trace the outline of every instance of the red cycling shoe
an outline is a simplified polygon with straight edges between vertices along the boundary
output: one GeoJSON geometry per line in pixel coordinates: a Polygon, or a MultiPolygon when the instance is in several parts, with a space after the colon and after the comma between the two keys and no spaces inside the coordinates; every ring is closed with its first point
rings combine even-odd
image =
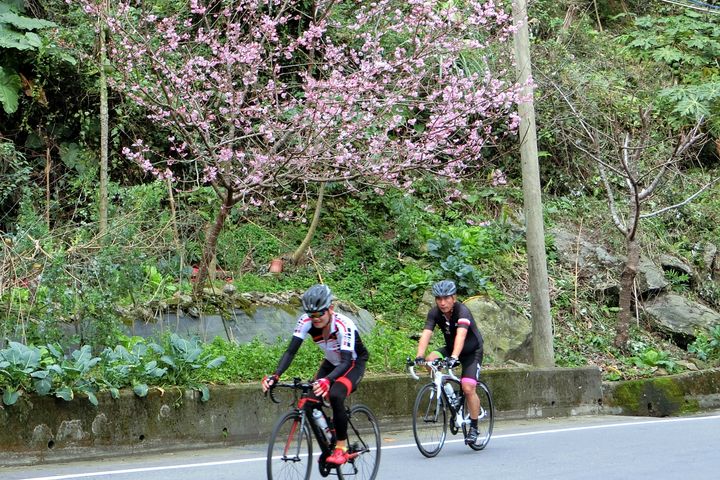
{"type": "Polygon", "coordinates": [[[336,448],[331,455],[326,458],[326,463],[336,465],[340,465],[345,464],[348,460],[348,456],[347,452],[340,448],[336,448]]]}

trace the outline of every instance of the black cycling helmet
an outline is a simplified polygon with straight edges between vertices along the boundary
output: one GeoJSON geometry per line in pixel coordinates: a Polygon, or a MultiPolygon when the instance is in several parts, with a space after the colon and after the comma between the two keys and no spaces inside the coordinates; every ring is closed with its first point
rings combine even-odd
{"type": "Polygon", "coordinates": [[[309,288],[302,296],[302,302],[303,308],[307,313],[312,312],[318,312],[329,308],[333,299],[332,293],[329,287],[322,284],[318,284],[309,288]]]}
{"type": "Polygon", "coordinates": [[[442,297],[454,295],[456,294],[457,290],[456,284],[450,280],[443,280],[434,284],[432,288],[432,292],[435,297],[442,297]]]}

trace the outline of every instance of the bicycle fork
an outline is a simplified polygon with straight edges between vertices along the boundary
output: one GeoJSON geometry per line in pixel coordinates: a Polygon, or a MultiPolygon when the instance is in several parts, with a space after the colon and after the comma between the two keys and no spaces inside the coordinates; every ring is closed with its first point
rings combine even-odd
{"type": "Polygon", "coordinates": [[[302,412],[299,420],[297,419],[293,422],[290,433],[284,447],[282,459],[284,461],[289,461],[295,463],[301,461],[300,454],[302,450],[302,444],[304,437],[303,433],[306,417],[302,412]],[[293,456],[288,456],[289,450],[294,441],[296,435],[298,435],[298,441],[294,450],[295,451],[293,456]]]}

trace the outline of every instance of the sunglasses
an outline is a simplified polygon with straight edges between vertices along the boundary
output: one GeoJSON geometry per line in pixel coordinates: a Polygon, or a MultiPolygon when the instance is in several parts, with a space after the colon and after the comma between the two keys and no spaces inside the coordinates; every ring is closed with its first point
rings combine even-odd
{"type": "Polygon", "coordinates": [[[309,317],[312,318],[319,318],[323,316],[327,311],[329,309],[323,309],[323,310],[312,312],[306,312],[309,317]]]}

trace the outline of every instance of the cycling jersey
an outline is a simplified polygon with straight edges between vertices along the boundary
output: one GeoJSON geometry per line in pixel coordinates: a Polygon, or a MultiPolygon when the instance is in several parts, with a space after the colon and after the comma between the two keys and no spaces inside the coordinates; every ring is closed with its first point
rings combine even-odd
{"type": "MultiPolygon", "coordinates": [[[[330,383],[329,391],[324,392],[332,407],[336,434],[338,442],[347,440],[347,412],[344,405],[345,400],[357,387],[364,374],[369,354],[353,321],[344,315],[334,312],[333,306],[318,311],[321,319],[318,323],[324,326],[315,327],[310,316],[304,313],[299,317],[289,344],[278,364],[274,375],[278,378],[286,371],[305,339],[310,336],[315,344],[324,351],[325,359],[322,363],[315,377],[317,379],[327,379],[330,383]],[[325,314],[329,314],[329,321],[325,321],[325,314]]],[[[308,413],[319,405],[322,400],[315,392],[311,392],[303,407],[308,413]]],[[[324,301],[329,292],[326,288],[319,299],[324,301]]]]}
{"type": "Polygon", "coordinates": [[[460,357],[473,353],[483,347],[483,340],[481,335],[470,310],[460,302],[455,302],[449,321],[437,306],[431,309],[427,316],[426,324],[424,328],[431,331],[437,326],[442,331],[445,341],[447,349],[451,352],[453,347],[458,328],[466,328],[468,331],[460,357]]]}
{"type": "Polygon", "coordinates": [[[369,357],[368,352],[361,339],[354,322],[346,316],[335,312],[330,322],[328,336],[324,337],[322,328],[313,327],[311,319],[308,315],[304,314],[299,318],[295,328],[293,336],[304,340],[309,334],[313,340],[325,353],[325,358],[331,363],[336,366],[341,363],[341,352],[346,351],[352,354],[352,360],[361,360],[366,361],[369,357]]]}
{"type": "Polygon", "coordinates": [[[324,328],[318,328],[313,326],[311,319],[307,314],[303,314],[298,320],[290,343],[286,351],[281,358],[275,373],[279,376],[289,367],[294,357],[305,338],[309,335],[313,340],[325,353],[325,359],[336,368],[324,376],[333,381],[347,373],[357,363],[361,363],[363,368],[369,357],[369,353],[362,341],[354,322],[344,315],[334,312],[329,324],[327,338],[323,334],[324,328]]]}

